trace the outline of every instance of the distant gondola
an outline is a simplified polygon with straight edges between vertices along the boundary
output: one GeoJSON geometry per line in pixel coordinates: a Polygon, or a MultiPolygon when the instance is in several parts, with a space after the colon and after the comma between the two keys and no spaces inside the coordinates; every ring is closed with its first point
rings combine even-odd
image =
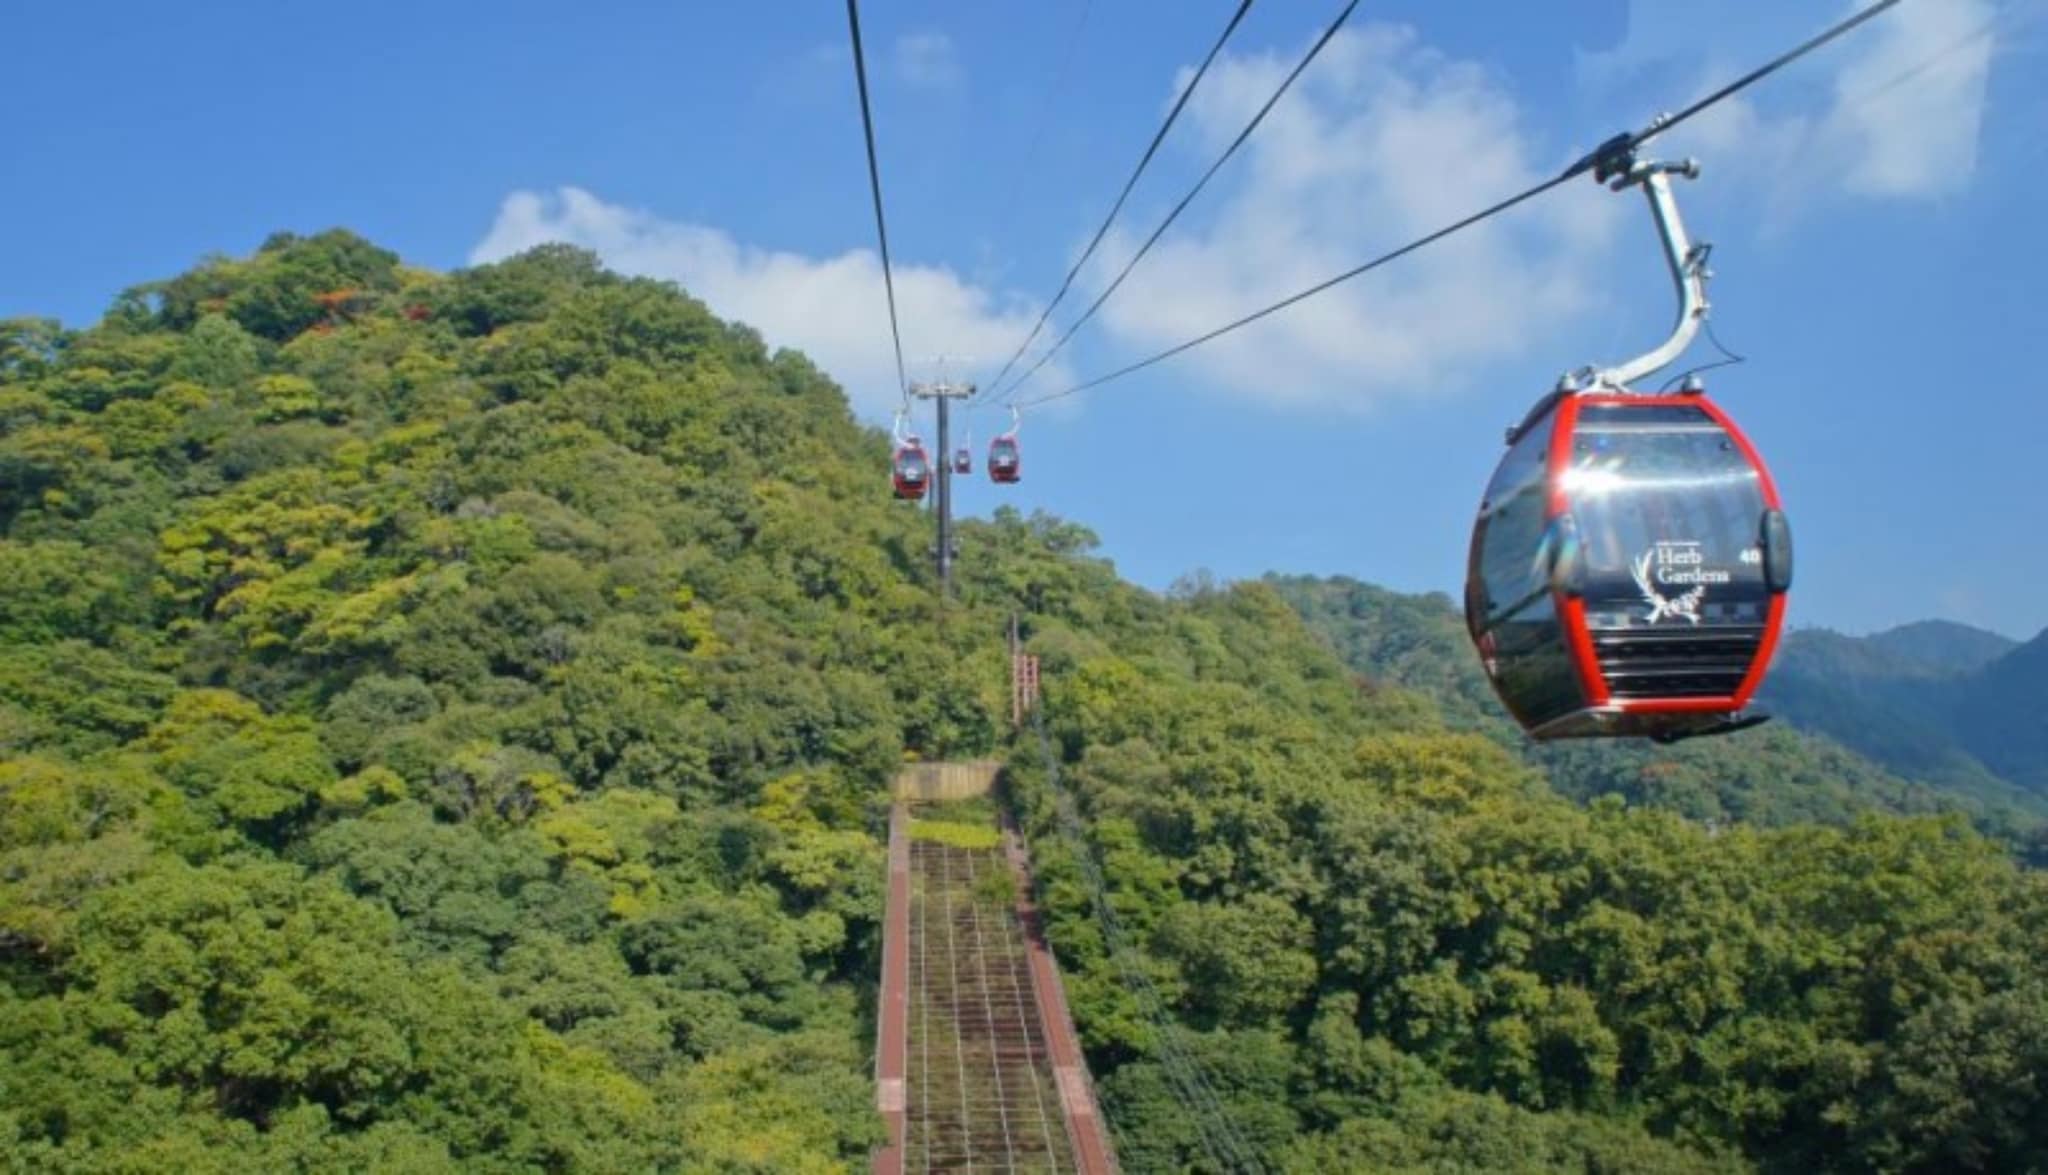
{"type": "Polygon", "coordinates": [[[930,462],[919,438],[908,435],[897,444],[892,461],[892,480],[895,496],[900,499],[918,501],[924,497],[929,486],[931,473],[930,462]]]}
{"type": "Polygon", "coordinates": [[[992,440],[987,459],[987,468],[991,482],[1001,484],[1017,483],[1021,477],[1021,456],[1018,442],[1014,432],[1000,435],[992,440]]]}

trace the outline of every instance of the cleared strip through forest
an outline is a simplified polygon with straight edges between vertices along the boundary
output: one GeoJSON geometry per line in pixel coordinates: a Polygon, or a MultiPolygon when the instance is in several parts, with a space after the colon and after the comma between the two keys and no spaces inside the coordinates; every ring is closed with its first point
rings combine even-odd
{"type": "Polygon", "coordinates": [[[874,1171],[881,1173],[951,1171],[1107,1173],[1116,1170],[1050,951],[1045,945],[1030,897],[1029,858],[1011,830],[997,830],[990,804],[916,806],[900,801],[892,810],[877,1057],[878,1102],[889,1124],[889,1144],[875,1154],[874,1171]],[[913,811],[939,819],[913,821],[913,811]]]}

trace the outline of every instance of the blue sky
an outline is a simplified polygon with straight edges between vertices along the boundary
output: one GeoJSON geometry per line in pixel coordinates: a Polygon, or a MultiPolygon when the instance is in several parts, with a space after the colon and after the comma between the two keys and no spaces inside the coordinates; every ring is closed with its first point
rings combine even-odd
{"type": "MultiPolygon", "coordinates": [[[[176,273],[209,252],[248,252],[270,231],[348,225],[424,266],[452,268],[554,237],[592,245],[617,267],[677,279],[720,310],[819,357],[869,418],[884,423],[894,396],[842,8],[838,3],[563,5],[508,1],[488,5],[46,4],[14,14],[0,100],[15,114],[0,167],[0,312],[91,322],[120,287],[176,273]]],[[[2048,322],[2040,291],[2048,238],[2039,210],[2048,110],[2044,0],[1908,0],[1896,13],[1670,138],[1668,151],[1701,155],[1706,174],[1680,192],[1691,228],[1715,244],[1715,325],[1751,362],[1708,378],[1773,463],[1801,544],[1793,620],[1860,631],[1940,615],[2026,636],[2048,625],[2043,379],[2023,357],[2048,322]]],[[[1641,202],[1585,183],[1215,345],[1025,418],[1026,482],[963,489],[963,507],[1042,506],[1091,525],[1125,573],[1156,587],[1199,567],[1230,578],[1275,570],[1344,573],[1406,589],[1454,589],[1472,512],[1507,425],[1563,370],[1645,349],[1667,324],[1671,299],[1641,202]]],[[[1032,390],[1109,369],[1334,273],[1553,170],[1599,139],[1682,102],[1846,12],[1847,5],[1590,1],[1465,6],[1367,1],[1297,88],[1032,390]]],[[[1177,88],[1223,25],[1230,4],[1063,0],[1010,6],[870,0],[864,15],[907,351],[922,375],[941,352],[984,378],[1010,352],[1106,209],[1177,88]]],[[[1337,0],[1261,0],[1183,119],[1078,292],[1088,296],[1185,189],[1334,13],[1337,0]]]]}

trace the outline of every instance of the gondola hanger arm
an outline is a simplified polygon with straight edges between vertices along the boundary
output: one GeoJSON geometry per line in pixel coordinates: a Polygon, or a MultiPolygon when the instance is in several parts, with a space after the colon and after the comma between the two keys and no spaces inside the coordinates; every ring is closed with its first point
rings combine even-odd
{"type": "Polygon", "coordinates": [[[1677,294],[1678,314],[1670,335],[1656,347],[1619,365],[1587,370],[1568,377],[1560,387],[1567,391],[1588,386],[1613,391],[1627,391],[1633,383],[1670,364],[1688,347],[1701,328],[1710,309],[1707,292],[1709,244],[1695,243],[1688,236],[1670,181],[1673,176],[1694,180],[1701,173],[1698,160],[1658,161],[1638,159],[1631,136],[1618,136],[1597,153],[1592,169],[1595,178],[1617,192],[1639,186],[1645,193],[1677,294]]]}

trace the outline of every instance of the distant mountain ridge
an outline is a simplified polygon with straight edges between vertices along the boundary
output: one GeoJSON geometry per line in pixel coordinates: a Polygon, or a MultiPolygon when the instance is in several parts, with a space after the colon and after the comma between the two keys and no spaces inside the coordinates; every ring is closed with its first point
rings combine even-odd
{"type": "Polygon", "coordinates": [[[1961,682],[1958,703],[1951,712],[1951,722],[1960,739],[1994,771],[2019,785],[2040,794],[2048,794],[2048,630],[1987,665],[1961,682]]]}
{"type": "Polygon", "coordinates": [[[1910,623],[1864,636],[1853,636],[1823,627],[1795,629],[1784,636],[1774,669],[1792,669],[1803,672],[1850,672],[1863,682],[1920,680],[1958,677],[1980,671],[2023,646],[2021,641],[1954,621],[1929,620],[1910,623]]]}
{"type": "Polygon", "coordinates": [[[1830,736],[1891,769],[1944,788],[2006,802],[2040,802],[2048,795],[2048,632],[2024,644],[2000,635],[1953,622],[1925,621],[1858,638],[1818,628],[1789,634],[1760,698],[1789,722],[1830,736]]]}
{"type": "Polygon", "coordinates": [[[1936,673],[1962,673],[1979,669],[2019,647],[2020,642],[2006,636],[1957,622],[1942,620],[1925,620],[1902,625],[1862,638],[1868,644],[1897,658],[1936,673]]]}
{"type": "Polygon", "coordinates": [[[1761,700],[1783,721],[1734,738],[1663,747],[1633,743],[1530,746],[1505,716],[1472,653],[1453,601],[1441,593],[1405,594],[1344,577],[1266,577],[1356,672],[1428,693],[1450,722],[1515,747],[1563,793],[1588,800],[1608,793],[1677,810],[1698,819],[1778,823],[1846,820],[1862,809],[1914,812],[1958,806],[1985,827],[2015,831],[2048,819],[2048,734],[2039,703],[2048,696],[2048,634],[2025,645],[1998,634],[1945,620],[1921,621],[1861,638],[1816,628],[1788,634],[1761,700]]]}

